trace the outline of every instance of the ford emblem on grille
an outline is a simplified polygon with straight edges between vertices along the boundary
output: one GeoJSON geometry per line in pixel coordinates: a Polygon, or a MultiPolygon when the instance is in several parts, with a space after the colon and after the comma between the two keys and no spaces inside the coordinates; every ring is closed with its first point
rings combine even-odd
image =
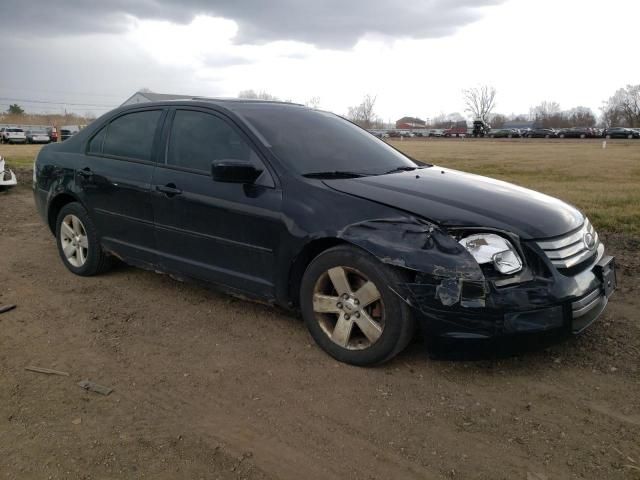
{"type": "Polygon", "coordinates": [[[585,233],[583,237],[583,241],[585,246],[588,250],[592,250],[595,248],[596,244],[596,240],[593,234],[588,232],[586,233],[585,233]]]}

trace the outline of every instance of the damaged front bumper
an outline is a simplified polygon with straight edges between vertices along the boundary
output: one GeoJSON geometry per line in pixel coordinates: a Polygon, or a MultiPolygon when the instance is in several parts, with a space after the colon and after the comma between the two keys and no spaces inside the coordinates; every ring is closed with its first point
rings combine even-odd
{"type": "Polygon", "coordinates": [[[532,275],[521,283],[498,287],[492,280],[466,280],[461,278],[441,277],[434,275],[417,274],[414,282],[403,284],[398,294],[412,307],[424,331],[431,336],[465,339],[486,339],[504,336],[555,331],[561,334],[579,333],[593,323],[605,309],[609,297],[616,288],[615,265],[613,257],[605,256],[603,245],[594,257],[593,262],[578,273],[568,275],[549,269],[551,275],[546,277],[532,275]]]}
{"type": "MultiPolygon", "coordinates": [[[[359,246],[373,254],[384,263],[413,273],[413,282],[398,285],[396,293],[411,307],[426,335],[454,338],[478,339],[529,333],[552,331],[578,333],[592,323],[603,311],[616,285],[614,260],[605,255],[604,245],[597,243],[597,248],[578,265],[566,265],[564,269],[543,251],[548,242],[537,243],[533,240],[515,242],[525,263],[521,271],[511,276],[498,275],[484,270],[462,245],[450,235],[426,221],[413,217],[374,220],[351,225],[339,232],[339,237],[359,246]]],[[[571,240],[575,232],[566,237],[571,240]]]]}
{"type": "Polygon", "coordinates": [[[0,190],[9,188],[17,185],[17,180],[15,174],[9,169],[5,167],[5,161],[0,156],[0,190]]]}

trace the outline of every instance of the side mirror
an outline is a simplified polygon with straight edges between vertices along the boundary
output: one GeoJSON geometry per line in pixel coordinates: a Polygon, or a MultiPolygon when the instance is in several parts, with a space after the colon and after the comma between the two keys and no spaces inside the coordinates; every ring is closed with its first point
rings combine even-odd
{"type": "Polygon", "coordinates": [[[211,173],[214,181],[231,183],[253,184],[263,171],[245,161],[235,160],[228,160],[222,159],[220,160],[213,160],[211,167],[211,173]]]}

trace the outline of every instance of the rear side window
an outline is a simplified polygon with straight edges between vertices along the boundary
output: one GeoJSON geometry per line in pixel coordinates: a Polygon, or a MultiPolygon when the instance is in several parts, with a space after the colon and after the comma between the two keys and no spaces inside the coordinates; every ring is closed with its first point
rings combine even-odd
{"type": "Polygon", "coordinates": [[[89,142],[88,151],[90,153],[102,153],[102,147],[104,139],[106,134],[107,127],[103,127],[89,142]]]}
{"type": "MultiPolygon", "coordinates": [[[[108,125],[102,147],[102,154],[141,160],[150,161],[155,132],[162,112],[159,110],[136,112],[124,115],[115,119],[108,125]]],[[[94,139],[101,135],[100,132],[94,139]]],[[[94,148],[100,148],[97,144],[94,148]]]]}
{"type": "Polygon", "coordinates": [[[247,161],[259,167],[260,162],[254,151],[238,133],[228,124],[223,120],[213,115],[197,111],[178,110],[175,115],[171,130],[167,160],[169,165],[197,170],[210,173],[212,160],[229,159],[247,161]]]}

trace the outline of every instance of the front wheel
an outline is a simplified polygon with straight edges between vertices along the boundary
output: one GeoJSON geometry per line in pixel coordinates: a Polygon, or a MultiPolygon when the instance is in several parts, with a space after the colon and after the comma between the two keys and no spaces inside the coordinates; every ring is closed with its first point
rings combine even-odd
{"type": "Polygon", "coordinates": [[[111,264],[111,258],[102,250],[94,224],[87,212],[80,203],[73,202],[64,206],[58,214],[56,226],[56,236],[59,253],[64,264],[72,273],[82,276],[91,276],[107,271],[111,264]]]}
{"type": "Polygon", "coordinates": [[[397,290],[398,285],[409,280],[403,273],[382,263],[368,253],[349,245],[332,248],[322,253],[311,262],[304,274],[300,291],[300,302],[304,321],[311,335],[319,346],[338,361],[360,366],[375,365],[391,359],[405,348],[413,336],[414,321],[408,306],[393,290],[397,290]]]}

